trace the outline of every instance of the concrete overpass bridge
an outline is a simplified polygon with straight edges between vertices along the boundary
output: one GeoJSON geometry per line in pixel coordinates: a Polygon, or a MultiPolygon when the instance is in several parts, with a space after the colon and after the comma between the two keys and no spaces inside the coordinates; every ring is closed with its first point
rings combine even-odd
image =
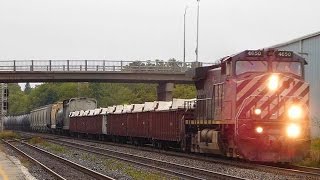
{"type": "Polygon", "coordinates": [[[157,91],[159,100],[167,100],[172,98],[172,92],[174,84],[189,84],[193,83],[192,78],[185,75],[185,71],[201,66],[206,66],[211,64],[191,62],[186,62],[170,61],[166,62],[160,61],[119,61],[97,60],[12,60],[10,61],[0,61],[0,83],[36,82],[106,82],[129,83],[157,83],[158,85],[157,91]]]}

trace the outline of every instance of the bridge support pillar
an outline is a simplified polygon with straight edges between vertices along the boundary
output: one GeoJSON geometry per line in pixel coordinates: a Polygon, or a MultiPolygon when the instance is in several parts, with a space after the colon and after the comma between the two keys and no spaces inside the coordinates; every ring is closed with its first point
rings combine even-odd
{"type": "Polygon", "coordinates": [[[173,96],[172,94],[174,87],[174,83],[159,83],[157,89],[157,93],[158,101],[171,101],[173,96]]]}

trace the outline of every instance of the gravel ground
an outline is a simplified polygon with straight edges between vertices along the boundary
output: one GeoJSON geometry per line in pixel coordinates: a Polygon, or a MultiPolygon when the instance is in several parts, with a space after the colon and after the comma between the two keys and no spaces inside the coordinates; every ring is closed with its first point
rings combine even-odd
{"type": "Polygon", "coordinates": [[[68,166],[63,163],[53,159],[53,158],[50,157],[32,149],[26,146],[19,143],[18,142],[15,146],[37,160],[42,163],[48,167],[52,170],[63,176],[64,178],[69,179],[87,179],[85,180],[91,179],[95,179],[90,176],[77,170],[72,168],[73,167],[68,166]]]}
{"type": "Polygon", "coordinates": [[[37,179],[50,180],[54,180],[55,178],[48,173],[44,170],[43,171],[42,167],[37,164],[34,163],[29,161],[25,158],[12,149],[2,144],[1,145],[0,149],[8,155],[11,156],[13,156],[19,159],[22,165],[27,168],[30,174],[37,179]]]}
{"type": "Polygon", "coordinates": [[[271,172],[264,172],[256,170],[247,169],[231,166],[221,164],[217,164],[206,162],[199,160],[194,160],[181,157],[172,156],[159,153],[153,152],[144,151],[131,148],[109,145],[87,142],[79,140],[62,139],[60,140],[70,141],[83,144],[92,145],[96,147],[105,148],[114,150],[133,154],[145,157],[147,157],[161,160],[171,162],[192,166],[199,168],[215,171],[235,176],[240,177],[251,179],[264,179],[268,180],[268,179],[272,180],[279,179],[298,179],[296,180],[305,179],[320,179],[320,178],[316,178],[311,176],[297,175],[284,175],[277,172],[269,173],[271,172]]]}
{"type": "Polygon", "coordinates": [[[58,146],[52,143],[47,143],[43,144],[37,144],[37,146],[65,158],[69,160],[80,164],[86,167],[104,174],[115,178],[116,179],[124,180],[139,179],[175,179],[177,178],[149,169],[135,165],[130,164],[126,162],[123,162],[103,156],[97,155],[68,147],[64,147],[59,145],[58,146]]]}

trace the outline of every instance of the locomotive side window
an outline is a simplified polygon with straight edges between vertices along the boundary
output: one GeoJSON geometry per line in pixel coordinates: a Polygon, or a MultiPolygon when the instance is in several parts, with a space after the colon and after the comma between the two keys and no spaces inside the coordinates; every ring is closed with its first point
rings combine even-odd
{"type": "Polygon", "coordinates": [[[239,75],[245,73],[263,72],[267,72],[268,70],[268,65],[267,61],[237,61],[236,64],[236,75],[239,75]]]}
{"type": "Polygon", "coordinates": [[[283,62],[273,62],[272,65],[273,71],[275,72],[290,73],[300,76],[302,75],[301,63],[299,62],[285,62],[281,61],[283,62]]]}

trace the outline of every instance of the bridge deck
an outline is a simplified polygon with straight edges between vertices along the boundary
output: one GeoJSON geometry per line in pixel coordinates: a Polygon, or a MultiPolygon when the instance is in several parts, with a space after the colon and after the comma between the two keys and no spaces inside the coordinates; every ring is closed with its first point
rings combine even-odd
{"type": "Polygon", "coordinates": [[[190,69],[201,66],[203,63],[170,61],[166,62],[160,61],[118,61],[96,60],[13,60],[11,61],[0,61],[0,82],[6,83],[21,82],[87,82],[91,81],[98,82],[117,82],[132,83],[130,82],[139,83],[157,83],[161,82],[182,83],[192,83],[192,79],[185,76],[185,72],[190,69]]]}

